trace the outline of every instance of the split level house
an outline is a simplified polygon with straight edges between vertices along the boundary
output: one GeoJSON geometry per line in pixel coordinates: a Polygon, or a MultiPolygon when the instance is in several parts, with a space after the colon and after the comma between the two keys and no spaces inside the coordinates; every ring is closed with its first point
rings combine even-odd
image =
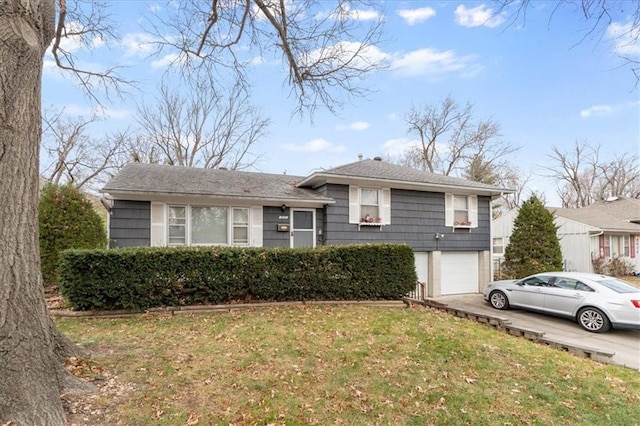
{"type": "MultiPolygon", "coordinates": [[[[597,258],[607,262],[614,258],[623,258],[636,272],[640,271],[640,199],[620,197],[611,197],[605,201],[580,208],[547,208],[553,214],[564,262],[564,269],[568,271],[595,272],[593,263],[597,258]]],[[[494,220],[493,228],[493,256],[497,264],[501,259],[513,229],[513,223],[518,213],[518,209],[514,209],[494,220]]]]}
{"type": "Polygon", "coordinates": [[[127,165],[101,190],[109,200],[109,247],[222,245],[265,247],[314,247],[322,245],[386,242],[409,244],[414,251],[418,276],[425,296],[481,292],[491,278],[491,199],[509,190],[467,180],[430,173],[384,162],[376,158],[317,172],[305,177],[214,169],[206,169],[136,163],[127,165]]]}

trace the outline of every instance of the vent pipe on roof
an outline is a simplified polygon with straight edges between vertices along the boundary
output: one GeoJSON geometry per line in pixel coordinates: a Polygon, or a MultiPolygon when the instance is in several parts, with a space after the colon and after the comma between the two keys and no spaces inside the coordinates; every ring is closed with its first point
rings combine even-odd
{"type": "Polygon", "coordinates": [[[373,160],[378,161],[382,161],[382,158],[378,156],[377,156],[373,158],[375,159],[373,160]]]}
{"type": "Polygon", "coordinates": [[[363,160],[363,155],[364,154],[360,153],[358,155],[358,160],[361,161],[363,160]]]}

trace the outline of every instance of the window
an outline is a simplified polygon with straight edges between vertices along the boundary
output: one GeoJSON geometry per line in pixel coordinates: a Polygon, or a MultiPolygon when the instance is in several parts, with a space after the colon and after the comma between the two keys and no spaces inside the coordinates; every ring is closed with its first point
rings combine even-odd
{"type": "Polygon", "coordinates": [[[548,286],[548,284],[551,279],[551,277],[545,276],[534,276],[521,281],[521,283],[528,286],[543,287],[548,286]]]}
{"type": "Polygon", "coordinates": [[[228,240],[227,231],[227,208],[223,207],[191,207],[191,245],[206,245],[227,244],[228,240]]]}
{"type": "Polygon", "coordinates": [[[168,241],[169,245],[185,245],[187,241],[186,238],[186,206],[169,206],[168,229],[168,241]]]}
{"type": "Polygon", "coordinates": [[[499,237],[501,238],[493,238],[493,253],[496,255],[502,255],[504,252],[503,238],[499,237]]]}
{"type": "Polygon", "coordinates": [[[445,226],[457,228],[474,228],[478,226],[478,197],[474,195],[445,194],[445,226]]]}
{"type": "Polygon", "coordinates": [[[611,253],[611,257],[619,257],[620,255],[620,236],[612,236],[610,237],[611,241],[610,243],[611,253]]]}
{"type": "Polygon", "coordinates": [[[376,189],[360,188],[360,222],[381,222],[379,196],[379,190],[376,189]]]}
{"type": "Polygon", "coordinates": [[[211,206],[168,206],[168,244],[172,246],[181,245],[225,245],[229,244],[238,245],[249,245],[249,208],[235,208],[211,206]]]}
{"type": "Polygon", "coordinates": [[[377,225],[379,226],[391,224],[391,192],[390,188],[361,188],[354,185],[349,185],[349,223],[359,225],[359,230],[361,225],[366,224],[377,225]]]}
{"type": "Polygon", "coordinates": [[[627,236],[622,236],[623,242],[622,255],[625,257],[630,257],[630,236],[626,235],[627,236]]]}
{"type": "Polygon", "coordinates": [[[249,241],[248,239],[249,231],[249,213],[248,209],[244,208],[233,208],[233,237],[232,235],[234,245],[248,245],[249,241]]]}
{"type": "Polygon", "coordinates": [[[611,251],[610,240],[609,236],[607,236],[605,235],[603,239],[603,256],[606,257],[611,257],[611,251]]]}
{"type": "Polygon", "coordinates": [[[470,225],[469,212],[469,205],[468,198],[469,197],[465,196],[453,195],[454,217],[454,225],[470,225]]]}
{"type": "Polygon", "coordinates": [[[593,292],[595,291],[592,288],[585,284],[579,281],[577,281],[576,286],[576,290],[580,291],[593,292]]]}

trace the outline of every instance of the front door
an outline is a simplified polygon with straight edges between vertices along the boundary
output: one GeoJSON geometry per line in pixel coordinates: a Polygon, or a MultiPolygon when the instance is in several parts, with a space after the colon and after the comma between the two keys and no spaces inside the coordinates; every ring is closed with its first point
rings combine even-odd
{"type": "Polygon", "coordinates": [[[290,246],[294,248],[309,247],[315,247],[316,240],[315,237],[315,210],[311,209],[302,209],[298,210],[292,209],[291,226],[291,239],[290,246]]]}

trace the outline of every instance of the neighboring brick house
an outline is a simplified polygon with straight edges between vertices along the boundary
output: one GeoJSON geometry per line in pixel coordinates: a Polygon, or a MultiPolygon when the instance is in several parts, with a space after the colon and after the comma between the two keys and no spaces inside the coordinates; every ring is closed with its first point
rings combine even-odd
{"type": "Polygon", "coordinates": [[[128,164],[102,189],[113,201],[109,219],[110,247],[139,246],[224,245],[279,247],[314,247],[320,245],[384,242],[405,243],[412,247],[416,256],[416,267],[420,281],[426,283],[428,296],[481,292],[491,277],[491,199],[510,190],[465,180],[426,172],[375,160],[360,161],[303,177],[212,169],[203,169],[144,164],[128,164]]]}
{"type": "MultiPolygon", "coordinates": [[[[640,271],[640,260],[638,254],[640,247],[640,199],[620,197],[612,197],[605,201],[580,208],[547,208],[553,213],[564,261],[564,269],[568,271],[594,272],[593,260],[600,258],[606,261],[615,258],[624,258],[636,271],[640,271]]],[[[493,229],[493,250],[494,258],[499,259],[502,255],[511,234],[514,220],[519,210],[515,209],[494,220],[493,229]]]]}

